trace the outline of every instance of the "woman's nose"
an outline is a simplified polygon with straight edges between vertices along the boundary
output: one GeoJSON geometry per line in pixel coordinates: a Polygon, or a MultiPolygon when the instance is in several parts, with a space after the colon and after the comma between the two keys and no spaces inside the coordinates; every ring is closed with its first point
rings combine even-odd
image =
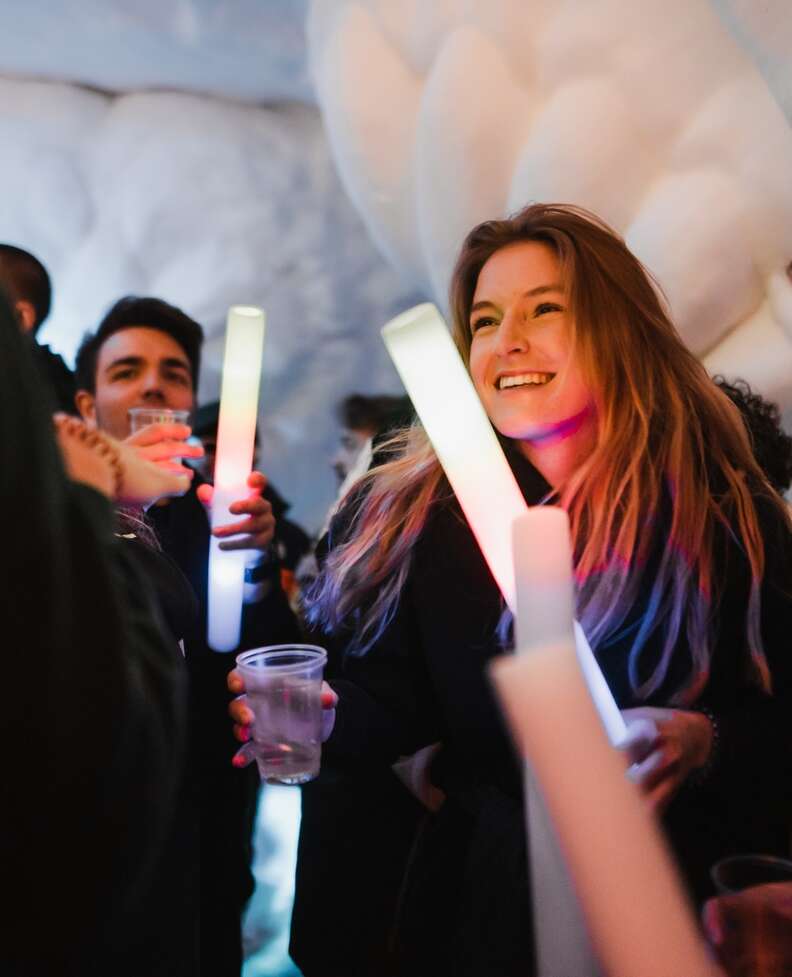
{"type": "Polygon", "coordinates": [[[515,309],[510,309],[505,314],[498,328],[497,337],[497,352],[501,355],[506,355],[515,352],[521,352],[527,350],[527,333],[524,316],[521,310],[515,309]]]}

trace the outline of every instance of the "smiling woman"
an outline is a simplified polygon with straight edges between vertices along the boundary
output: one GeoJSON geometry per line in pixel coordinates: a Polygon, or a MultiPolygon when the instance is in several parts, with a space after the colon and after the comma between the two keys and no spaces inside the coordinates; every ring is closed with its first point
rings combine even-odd
{"type": "MultiPolygon", "coordinates": [[[[792,810],[792,666],[782,650],[792,624],[792,541],[788,511],[757,465],[739,414],[680,339],[647,272],[611,229],[588,212],[566,205],[533,205],[510,219],[479,224],[465,239],[451,282],[454,338],[529,505],[550,501],[568,510],[572,532],[579,618],[631,731],[629,752],[648,805],[665,815],[665,827],[694,896],[707,895],[709,865],[728,852],[784,852],[792,810]]],[[[328,554],[308,614],[330,648],[330,682],[338,696],[336,725],[324,748],[322,777],[305,792],[292,950],[305,975],[400,973],[525,975],[531,947],[520,766],[515,760],[485,675],[488,660],[503,650],[503,602],[423,430],[416,426],[390,443],[386,462],[365,475],[330,528],[328,554]],[[408,860],[402,832],[379,835],[394,802],[386,774],[394,760],[440,742],[428,772],[445,799],[408,860]],[[364,950],[344,937],[351,917],[380,944],[364,950]],[[411,865],[404,879],[387,889],[398,872],[398,858],[411,865]],[[350,812],[350,783],[366,784],[350,812]]]]}
{"type": "Polygon", "coordinates": [[[558,282],[562,274],[554,249],[538,241],[523,241],[502,248],[485,261],[477,280],[470,317],[471,338],[469,368],[476,389],[494,426],[502,434],[517,441],[519,450],[555,485],[590,449],[595,426],[592,397],[575,353],[575,331],[565,287],[558,282]]]}

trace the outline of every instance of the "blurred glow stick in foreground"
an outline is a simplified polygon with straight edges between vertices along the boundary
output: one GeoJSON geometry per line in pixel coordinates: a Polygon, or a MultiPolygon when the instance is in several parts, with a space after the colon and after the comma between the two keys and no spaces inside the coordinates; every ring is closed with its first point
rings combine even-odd
{"type": "MultiPolygon", "coordinates": [[[[516,612],[516,592],[512,534],[513,522],[528,511],[527,505],[459,354],[439,312],[433,304],[427,303],[415,307],[396,317],[382,328],[383,339],[492,573],[510,609],[516,612]]],[[[577,649],[589,689],[612,742],[618,742],[625,730],[623,720],[595,660],[582,629],[578,625],[575,630],[577,649]]]]}
{"type": "MultiPolygon", "coordinates": [[[[609,746],[570,643],[533,648],[529,653],[499,658],[492,665],[493,679],[515,739],[536,780],[574,885],[599,962],[609,977],[726,977],[710,960],[661,834],[636,786],[625,777],[625,759],[609,746]]],[[[581,970],[543,971],[553,977],[568,973],[583,977],[581,970]]],[[[569,922],[562,917],[555,921],[560,936],[569,922]]],[[[566,930],[567,939],[579,936],[566,930]]]]}
{"type": "MultiPolygon", "coordinates": [[[[228,313],[218,426],[214,489],[211,510],[211,528],[235,521],[236,517],[229,512],[229,505],[247,496],[247,481],[252,469],[265,324],[264,311],[253,306],[232,306],[228,313]]],[[[244,587],[245,551],[221,551],[218,539],[211,537],[208,590],[208,643],[215,651],[234,651],[239,646],[244,587]]]]}

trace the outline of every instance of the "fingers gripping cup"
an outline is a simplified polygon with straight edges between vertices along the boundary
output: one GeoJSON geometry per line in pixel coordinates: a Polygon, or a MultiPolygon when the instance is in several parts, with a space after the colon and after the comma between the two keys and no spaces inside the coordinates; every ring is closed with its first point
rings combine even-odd
{"type": "Polygon", "coordinates": [[[188,424],[190,411],[185,410],[177,410],[166,408],[137,407],[129,409],[130,433],[134,434],[146,426],[157,423],[169,423],[188,424]]]}
{"type": "Polygon", "coordinates": [[[322,723],[321,690],[322,675],[327,656],[323,649],[312,645],[293,644],[269,646],[245,652],[237,656],[236,663],[245,683],[247,703],[255,717],[252,729],[255,755],[262,781],[286,784],[301,784],[316,778],[320,767],[322,723]]]}

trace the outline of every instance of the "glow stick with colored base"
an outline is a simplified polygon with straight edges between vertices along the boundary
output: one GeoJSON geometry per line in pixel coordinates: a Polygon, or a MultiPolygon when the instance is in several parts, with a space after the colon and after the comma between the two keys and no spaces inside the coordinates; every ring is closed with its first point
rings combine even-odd
{"type": "MultiPolygon", "coordinates": [[[[211,510],[211,528],[233,522],[239,518],[229,512],[229,505],[246,497],[248,493],[247,481],[252,469],[265,324],[264,312],[259,308],[247,306],[232,306],[228,313],[218,426],[214,489],[211,510]]],[[[235,650],[239,645],[242,613],[246,554],[242,551],[222,551],[218,539],[211,537],[208,590],[208,643],[216,651],[227,652],[235,650]]]]}
{"type": "MultiPolygon", "coordinates": [[[[438,310],[432,303],[426,303],[415,307],[393,319],[381,330],[384,341],[491,571],[510,609],[514,612],[516,607],[512,525],[528,508],[467,371],[438,310]]],[[[579,625],[576,631],[581,659],[590,689],[609,734],[612,726],[617,742],[624,729],[619,712],[579,625]]]]}

